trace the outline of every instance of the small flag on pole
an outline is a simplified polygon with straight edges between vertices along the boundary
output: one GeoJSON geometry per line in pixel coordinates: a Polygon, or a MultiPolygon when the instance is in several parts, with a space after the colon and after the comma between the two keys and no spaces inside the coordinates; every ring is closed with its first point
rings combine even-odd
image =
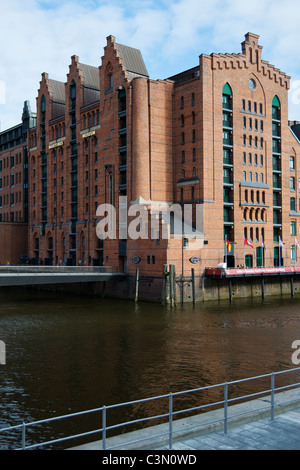
{"type": "Polygon", "coordinates": [[[296,238],[295,236],[295,244],[300,250],[300,247],[299,243],[296,238]]]}
{"type": "Polygon", "coordinates": [[[284,245],[280,236],[279,237],[279,247],[280,245],[283,249],[284,251],[285,249],[284,245]]]}
{"type": "Polygon", "coordinates": [[[226,242],[228,253],[232,252],[231,251],[231,245],[229,241],[229,240],[226,239],[226,242]]]}
{"type": "Polygon", "coordinates": [[[249,242],[248,241],[245,236],[244,239],[244,245],[247,245],[251,247],[252,248],[254,248],[252,244],[249,242]]]}
{"type": "Polygon", "coordinates": [[[264,242],[263,237],[262,239],[262,246],[265,250],[266,252],[267,250],[267,249],[264,242]]]}

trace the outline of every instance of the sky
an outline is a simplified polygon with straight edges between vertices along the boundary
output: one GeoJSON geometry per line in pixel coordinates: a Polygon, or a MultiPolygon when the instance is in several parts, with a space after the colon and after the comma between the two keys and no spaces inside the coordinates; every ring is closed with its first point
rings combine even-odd
{"type": "Polygon", "coordinates": [[[108,35],[115,36],[116,42],[140,49],[150,76],[153,80],[164,79],[197,65],[201,54],[222,53],[239,53],[246,33],[251,32],[260,36],[259,43],[263,47],[262,58],[291,77],[291,85],[289,93],[289,120],[300,120],[300,66],[299,55],[300,33],[300,0],[251,0],[247,2],[239,0],[44,0],[0,0],[0,130],[4,130],[21,122],[24,101],[29,99],[32,111],[36,111],[36,99],[42,72],[47,72],[50,78],[65,82],[72,55],[77,54],[80,62],[99,67],[108,35]]]}

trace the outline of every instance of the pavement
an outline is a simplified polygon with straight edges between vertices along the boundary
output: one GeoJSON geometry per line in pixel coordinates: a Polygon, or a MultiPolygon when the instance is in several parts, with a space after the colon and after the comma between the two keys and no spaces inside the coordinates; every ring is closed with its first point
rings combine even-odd
{"type": "MultiPolygon", "coordinates": [[[[184,438],[180,439],[173,444],[173,450],[193,451],[198,450],[300,450],[300,408],[291,411],[287,411],[277,416],[273,420],[266,418],[240,425],[234,426],[228,429],[226,434],[222,431],[212,432],[204,435],[194,436],[190,438],[184,438]]],[[[161,447],[155,447],[156,450],[169,450],[166,445],[161,447]]]]}

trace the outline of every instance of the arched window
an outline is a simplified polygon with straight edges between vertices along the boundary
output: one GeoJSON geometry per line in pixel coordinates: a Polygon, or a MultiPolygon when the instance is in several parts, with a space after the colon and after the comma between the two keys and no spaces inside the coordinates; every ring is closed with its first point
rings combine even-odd
{"type": "Polygon", "coordinates": [[[227,82],[223,87],[222,96],[223,109],[232,109],[232,91],[230,86],[227,82]]]}
{"type": "Polygon", "coordinates": [[[106,79],[106,84],[105,89],[106,87],[106,92],[111,92],[113,88],[113,68],[111,63],[109,62],[107,65],[106,70],[106,74],[105,81],[106,79]]]}
{"type": "Polygon", "coordinates": [[[75,109],[76,105],[76,84],[74,80],[73,80],[70,85],[70,109],[73,110],[75,109]]]}
{"type": "Polygon", "coordinates": [[[279,98],[275,95],[272,102],[272,119],[279,120],[280,120],[280,103],[279,98]]]}
{"type": "Polygon", "coordinates": [[[41,101],[41,122],[45,122],[46,105],[46,100],[44,95],[43,94],[41,101]]]}

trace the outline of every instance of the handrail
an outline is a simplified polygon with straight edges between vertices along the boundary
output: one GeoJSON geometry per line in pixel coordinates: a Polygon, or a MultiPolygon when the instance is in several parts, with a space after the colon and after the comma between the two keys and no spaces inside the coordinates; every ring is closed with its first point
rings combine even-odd
{"type": "Polygon", "coordinates": [[[0,274],[4,273],[21,274],[27,273],[34,274],[42,274],[53,273],[51,274],[60,273],[71,274],[78,273],[82,274],[99,273],[118,273],[118,268],[110,266],[61,266],[59,265],[55,266],[51,266],[25,265],[0,265],[0,274]]]}
{"type": "MultiPolygon", "coordinates": [[[[172,450],[173,446],[173,438],[175,434],[181,431],[181,429],[173,430],[174,417],[181,415],[222,405],[223,409],[223,418],[218,418],[208,422],[190,424],[185,429],[192,430],[204,425],[223,422],[224,433],[227,434],[229,420],[255,411],[270,410],[270,415],[272,420],[274,419],[275,401],[275,392],[277,392],[300,386],[298,381],[275,388],[275,378],[280,375],[296,372],[300,372],[300,368],[290,369],[233,381],[182,391],[120,403],[54,417],[7,427],[0,429],[0,433],[11,431],[18,429],[22,429],[22,442],[21,447],[14,450],[24,450],[31,449],[63,442],[81,437],[98,434],[102,436],[102,449],[107,450],[126,445],[131,445],[151,439],[168,436],[169,440],[169,449],[172,450]],[[101,411],[102,417],[102,427],[89,431],[33,444],[26,443],[26,431],[30,427],[89,414],[101,411]],[[106,420],[107,412],[114,409],[122,407],[132,406],[136,404],[143,404],[163,399],[168,399],[168,407],[165,412],[151,416],[131,420],[108,426],[106,420]],[[107,447],[107,432],[121,428],[125,428],[131,425],[140,424],[161,419],[167,419],[167,430],[162,430],[157,434],[151,434],[151,436],[141,437],[138,439],[107,447]],[[215,402],[198,405],[180,410],[174,411],[174,400],[178,397],[189,394],[210,390],[223,387],[223,399],[215,402]],[[270,378],[270,388],[240,396],[229,398],[229,388],[235,385],[266,378],[270,378]],[[236,413],[229,416],[229,404],[242,400],[244,401],[261,395],[270,396],[270,404],[255,410],[248,410],[236,413]]],[[[294,400],[290,401],[280,403],[290,403],[294,400]]]]}

